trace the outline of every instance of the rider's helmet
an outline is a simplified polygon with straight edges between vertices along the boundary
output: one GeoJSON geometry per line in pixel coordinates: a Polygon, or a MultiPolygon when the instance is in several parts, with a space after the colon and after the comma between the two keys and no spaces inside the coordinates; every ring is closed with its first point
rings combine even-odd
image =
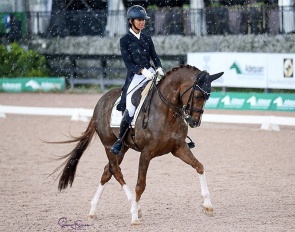
{"type": "Polygon", "coordinates": [[[141,6],[139,5],[135,5],[131,7],[130,7],[127,12],[127,20],[132,19],[148,19],[150,18],[147,14],[145,9],[141,6]]]}

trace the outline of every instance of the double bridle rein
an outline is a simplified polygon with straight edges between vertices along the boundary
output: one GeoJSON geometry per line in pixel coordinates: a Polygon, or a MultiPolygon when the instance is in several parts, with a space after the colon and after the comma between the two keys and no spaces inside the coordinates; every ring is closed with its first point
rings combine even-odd
{"type": "Polygon", "coordinates": [[[190,89],[191,90],[187,103],[181,108],[167,100],[162,94],[159,90],[156,84],[153,85],[155,88],[158,94],[158,95],[162,101],[179,116],[184,119],[187,123],[190,121],[193,112],[199,113],[201,115],[205,112],[203,111],[205,110],[201,109],[192,108],[194,101],[194,93],[196,90],[200,90],[202,92],[203,96],[203,98],[208,99],[210,95],[211,94],[207,92],[198,85],[198,81],[197,77],[193,85],[188,88],[181,94],[180,98],[182,101],[182,98],[186,92],[187,93],[190,89]]]}

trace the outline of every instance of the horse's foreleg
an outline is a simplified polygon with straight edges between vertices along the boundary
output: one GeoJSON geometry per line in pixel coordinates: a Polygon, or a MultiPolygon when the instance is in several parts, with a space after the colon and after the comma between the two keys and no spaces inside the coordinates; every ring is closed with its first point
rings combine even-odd
{"type": "Polygon", "coordinates": [[[173,155],[179,158],[186,163],[192,166],[198,172],[201,188],[201,194],[204,200],[202,207],[203,207],[204,212],[208,214],[208,215],[212,215],[213,211],[213,206],[210,199],[210,194],[208,188],[203,165],[196,159],[190,149],[185,147],[186,148],[180,149],[176,150],[178,151],[173,152],[173,155]]]}
{"type": "Polygon", "coordinates": [[[203,174],[199,174],[198,173],[201,187],[201,194],[204,200],[202,207],[203,207],[204,212],[210,215],[213,213],[213,206],[210,199],[210,195],[207,184],[205,173],[205,171],[204,170],[203,174]]]}

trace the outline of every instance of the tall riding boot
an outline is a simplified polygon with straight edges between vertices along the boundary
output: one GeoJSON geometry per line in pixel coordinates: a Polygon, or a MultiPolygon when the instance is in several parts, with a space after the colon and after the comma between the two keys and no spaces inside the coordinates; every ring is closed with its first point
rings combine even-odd
{"type": "Polygon", "coordinates": [[[121,150],[124,139],[125,134],[128,132],[130,124],[131,124],[133,117],[134,116],[130,117],[129,114],[128,110],[125,110],[120,126],[120,130],[119,135],[117,140],[113,145],[110,150],[112,152],[116,154],[118,154],[121,150]]]}

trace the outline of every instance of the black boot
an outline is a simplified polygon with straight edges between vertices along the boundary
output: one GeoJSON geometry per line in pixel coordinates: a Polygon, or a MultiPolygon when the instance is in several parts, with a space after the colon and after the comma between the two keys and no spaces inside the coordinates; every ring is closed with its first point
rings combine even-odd
{"type": "Polygon", "coordinates": [[[133,117],[130,117],[128,111],[129,110],[125,110],[120,126],[120,130],[119,135],[117,140],[113,145],[110,150],[112,153],[119,154],[119,153],[121,150],[123,142],[124,137],[127,132],[128,132],[130,124],[131,124],[133,117]]]}

